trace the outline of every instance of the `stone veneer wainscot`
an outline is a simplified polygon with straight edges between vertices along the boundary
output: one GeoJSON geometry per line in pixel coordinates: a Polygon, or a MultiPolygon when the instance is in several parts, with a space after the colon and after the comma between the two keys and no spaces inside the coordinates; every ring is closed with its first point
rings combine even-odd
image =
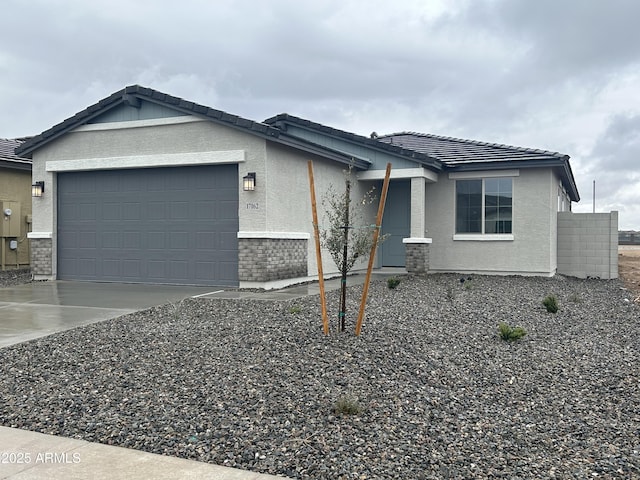
{"type": "Polygon", "coordinates": [[[309,234],[305,233],[271,232],[238,232],[239,246],[239,280],[249,282],[265,282],[293,278],[306,277],[308,273],[308,246],[309,234]]]}

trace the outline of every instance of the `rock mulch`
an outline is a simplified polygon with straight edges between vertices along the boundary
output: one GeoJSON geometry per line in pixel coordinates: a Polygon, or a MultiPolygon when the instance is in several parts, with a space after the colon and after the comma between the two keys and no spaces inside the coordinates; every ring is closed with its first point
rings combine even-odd
{"type": "MultiPolygon", "coordinates": [[[[477,276],[462,283],[459,276],[444,274],[404,278],[394,291],[381,281],[371,285],[366,319],[361,337],[352,335],[362,287],[349,287],[348,332],[322,335],[318,296],[284,302],[191,299],[150,309],[0,350],[0,424],[300,479],[581,478],[640,478],[640,310],[619,281],[477,276]],[[528,334],[520,341],[506,342],[497,336],[499,322],[523,327],[528,334]],[[555,315],[547,312],[541,302],[549,293],[557,296],[560,309],[555,315]],[[335,410],[339,402],[360,408],[360,413],[349,415],[335,410]]],[[[333,327],[339,299],[337,291],[328,294],[333,327]]]]}
{"type": "Polygon", "coordinates": [[[30,269],[16,269],[10,270],[0,271],[0,287],[7,287],[19,285],[29,283],[31,282],[31,273],[30,269]]]}

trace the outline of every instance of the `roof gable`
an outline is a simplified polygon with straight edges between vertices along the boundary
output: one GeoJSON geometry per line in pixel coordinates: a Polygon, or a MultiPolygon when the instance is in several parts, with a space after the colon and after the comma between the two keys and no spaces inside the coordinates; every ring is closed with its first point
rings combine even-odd
{"type": "MultiPolygon", "coordinates": [[[[277,138],[280,133],[279,129],[270,126],[201,105],[148,88],[137,85],[132,85],[120,90],[79,112],[67,119],[25,142],[15,152],[21,156],[30,158],[33,152],[47,143],[82,125],[92,123],[104,121],[114,121],[108,119],[123,116],[123,120],[116,121],[126,121],[135,115],[131,109],[142,109],[144,104],[155,104],[156,112],[162,112],[162,116],[167,117],[169,111],[175,112],[174,116],[185,115],[192,115],[221,124],[267,138],[277,138]]],[[[144,106],[146,111],[150,110],[150,106],[144,106]]]]}
{"type": "Polygon", "coordinates": [[[183,116],[189,116],[189,114],[164,105],[143,100],[139,100],[134,106],[129,102],[125,102],[108,110],[104,113],[93,118],[86,123],[90,124],[120,122],[154,119],[161,118],[169,118],[183,116]]]}

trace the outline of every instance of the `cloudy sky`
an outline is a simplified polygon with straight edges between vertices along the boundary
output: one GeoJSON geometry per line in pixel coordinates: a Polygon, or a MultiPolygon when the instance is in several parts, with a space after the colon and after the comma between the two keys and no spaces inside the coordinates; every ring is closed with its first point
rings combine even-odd
{"type": "Polygon", "coordinates": [[[596,211],[619,210],[619,228],[640,230],[640,27],[640,2],[636,0],[381,0],[90,0],[1,0],[0,66],[0,137],[10,138],[37,134],[127,85],[138,84],[258,121],[285,112],[362,135],[415,131],[552,150],[569,154],[582,199],[573,211],[592,212],[592,184],[596,182],[596,211]]]}

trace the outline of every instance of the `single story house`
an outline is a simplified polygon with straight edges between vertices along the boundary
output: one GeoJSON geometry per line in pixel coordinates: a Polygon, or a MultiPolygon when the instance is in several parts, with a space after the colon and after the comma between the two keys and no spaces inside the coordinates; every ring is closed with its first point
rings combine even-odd
{"type": "Polygon", "coordinates": [[[31,160],[19,157],[15,153],[15,149],[22,143],[24,139],[6,139],[0,138],[0,269],[28,268],[30,259],[29,242],[26,237],[31,225],[31,160]]]}
{"type": "Polygon", "coordinates": [[[640,232],[631,230],[632,231],[618,231],[618,241],[619,245],[640,245],[640,232]]]}
{"type": "MultiPolygon", "coordinates": [[[[34,200],[32,243],[35,279],[187,284],[272,288],[317,277],[307,162],[312,161],[318,199],[331,187],[342,189],[345,170],[352,166],[356,180],[351,191],[358,199],[373,186],[381,187],[387,162],[393,164],[382,232],[390,235],[377,251],[376,267],[404,267],[410,272],[451,272],[553,276],[557,270],[557,213],[570,210],[579,197],[567,154],[408,132],[389,135],[365,137],[285,114],[257,122],[136,85],[128,86],[21,144],[16,153],[33,161],[33,182],[44,182],[45,192],[34,200]]],[[[325,273],[337,271],[326,251],[323,257],[325,273]]],[[[371,205],[370,212],[373,219],[378,205],[371,205]]]]}

